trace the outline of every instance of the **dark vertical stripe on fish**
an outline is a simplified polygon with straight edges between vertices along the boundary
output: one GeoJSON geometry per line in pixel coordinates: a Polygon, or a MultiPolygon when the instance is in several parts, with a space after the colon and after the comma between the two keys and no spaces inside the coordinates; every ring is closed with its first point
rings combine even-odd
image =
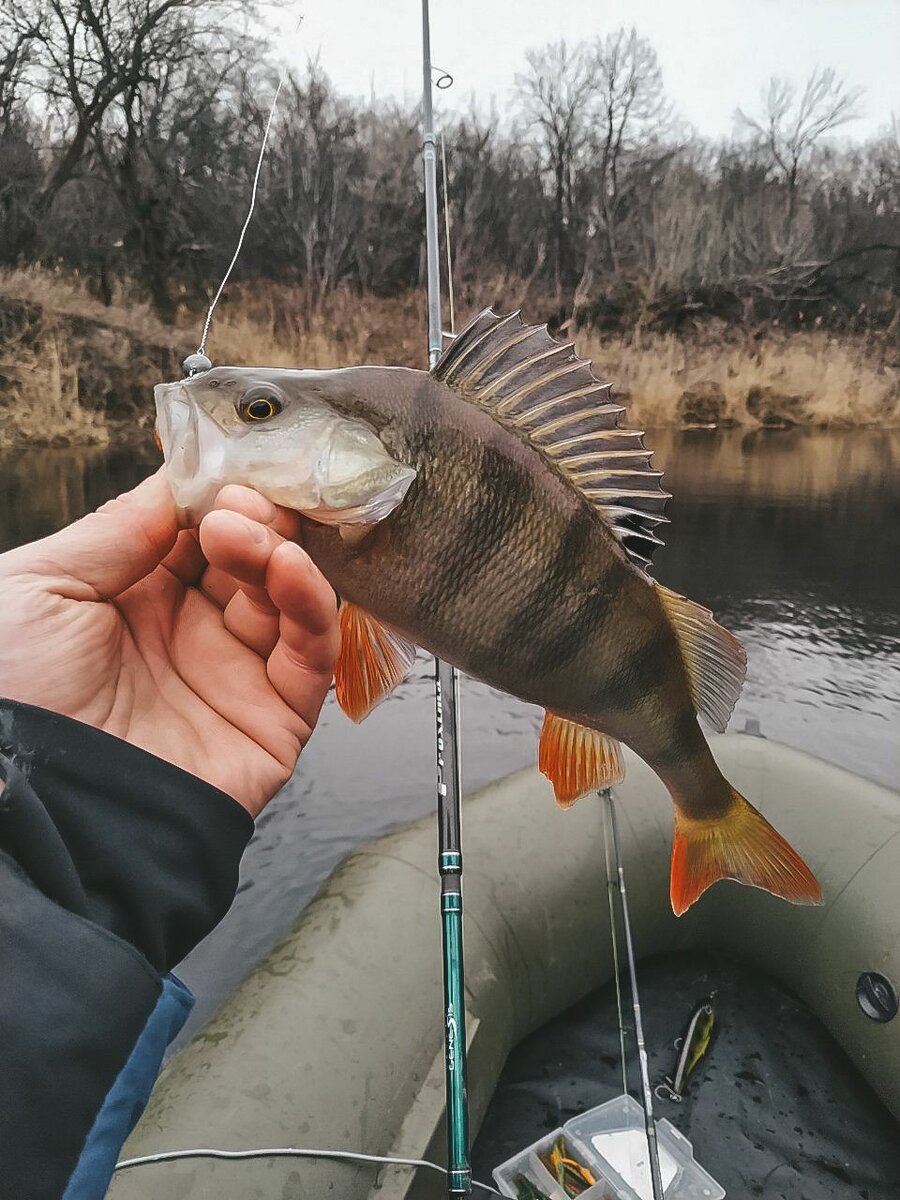
{"type": "Polygon", "coordinates": [[[580,575],[583,556],[589,544],[597,517],[585,506],[579,509],[569,522],[553,557],[545,567],[540,579],[510,620],[497,646],[497,655],[501,659],[521,647],[523,638],[528,638],[529,655],[537,672],[556,665],[554,656],[564,653],[569,657],[575,657],[585,641],[585,630],[559,629],[558,620],[549,626],[549,636],[542,641],[539,635],[541,629],[561,605],[567,582],[575,575],[580,575]]]}
{"type": "Polygon", "coordinates": [[[603,627],[612,609],[611,597],[602,586],[603,576],[587,587],[574,612],[551,624],[545,637],[535,636],[531,642],[533,670],[539,675],[566,666],[583,654],[594,639],[603,637],[603,627]]]}
{"type": "Polygon", "coordinates": [[[471,493],[471,502],[457,528],[447,531],[448,537],[441,547],[441,554],[428,585],[422,588],[416,600],[416,611],[424,617],[441,607],[446,608],[462,592],[472,586],[483,568],[490,563],[510,533],[521,519],[526,518],[533,493],[531,478],[500,451],[489,445],[483,445],[477,483],[471,493]]]}
{"type": "Polygon", "coordinates": [[[660,680],[669,677],[668,667],[671,656],[673,636],[665,625],[655,623],[645,626],[648,635],[619,663],[618,669],[612,672],[604,679],[602,687],[603,704],[607,697],[614,697],[618,712],[632,712],[648,695],[659,688],[660,680]]]}

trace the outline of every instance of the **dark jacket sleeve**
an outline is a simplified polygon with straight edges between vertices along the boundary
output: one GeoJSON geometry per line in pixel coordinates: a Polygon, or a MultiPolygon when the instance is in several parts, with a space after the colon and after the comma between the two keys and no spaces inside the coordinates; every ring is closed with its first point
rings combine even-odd
{"type": "Polygon", "coordinates": [[[0,1200],[99,1200],[105,1193],[120,1147],[143,1109],[167,1044],[185,1021],[194,998],[168,971],[224,916],[235,894],[240,858],[252,831],[252,819],[233,799],[195,777],[100,731],[52,713],[0,699],[0,1200]]]}

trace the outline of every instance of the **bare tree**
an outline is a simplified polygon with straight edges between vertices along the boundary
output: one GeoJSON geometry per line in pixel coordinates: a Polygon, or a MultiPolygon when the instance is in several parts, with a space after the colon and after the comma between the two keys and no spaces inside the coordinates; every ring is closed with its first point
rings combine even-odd
{"type": "Polygon", "coordinates": [[[858,117],[860,100],[864,92],[863,87],[852,87],[839,77],[834,68],[816,68],[811,73],[801,91],[789,80],[773,76],[762,95],[762,115],[758,118],[737,109],[735,116],[738,123],[757,137],[769,156],[771,165],[780,175],[788,193],[784,229],[785,243],[789,241],[797,211],[800,169],[803,162],[823,136],[858,117]]]}
{"type": "Polygon", "coordinates": [[[259,138],[259,113],[246,111],[246,79],[239,65],[243,52],[227,29],[220,34],[204,35],[202,43],[189,38],[145,80],[135,80],[111,107],[107,119],[92,136],[92,162],[96,162],[125,219],[124,243],[132,260],[137,263],[155,309],[162,319],[170,322],[175,312],[174,284],[179,276],[190,275],[196,261],[208,248],[233,221],[231,205],[223,212],[221,203],[247,194],[250,185],[242,169],[259,138]],[[228,171],[236,158],[239,171],[228,171]]]}
{"type": "Polygon", "coordinates": [[[34,204],[39,216],[47,213],[61,188],[74,176],[113,105],[145,83],[152,83],[172,61],[179,61],[196,43],[197,26],[196,13],[204,9],[211,29],[222,20],[222,6],[204,5],[203,0],[4,0],[4,23],[9,32],[9,40],[26,38],[31,48],[31,70],[35,87],[39,90],[54,119],[59,151],[34,204]]]}
{"type": "Polygon", "coordinates": [[[586,144],[587,127],[586,118],[594,84],[591,60],[583,44],[570,49],[563,40],[527,54],[528,72],[515,77],[516,88],[528,128],[539,131],[542,168],[550,172],[553,182],[552,224],[557,292],[573,282],[572,228],[575,217],[575,176],[579,157],[586,144]]]}
{"type": "Polygon", "coordinates": [[[269,184],[261,218],[281,256],[303,280],[307,316],[350,271],[354,241],[361,221],[359,194],[364,168],[355,112],[337,93],[317,62],[311,61],[302,80],[290,77],[281,106],[278,134],[268,164],[269,184]]]}
{"type": "Polygon", "coordinates": [[[0,127],[7,128],[24,103],[23,96],[23,83],[34,52],[34,42],[38,32],[37,24],[33,21],[12,21],[5,12],[0,15],[0,127]]]}
{"type": "Polygon", "coordinates": [[[864,182],[876,211],[882,214],[900,214],[900,118],[893,114],[889,124],[867,148],[864,182]]]}
{"type": "Polygon", "coordinates": [[[597,216],[604,231],[609,266],[614,273],[618,270],[617,227],[622,208],[636,179],[645,176],[656,158],[671,156],[672,147],[659,150],[671,124],[671,111],[665,97],[661,72],[654,49],[648,40],[639,36],[635,29],[620,28],[617,32],[596,40],[591,49],[589,58],[592,93],[591,106],[591,136],[595,147],[597,173],[595,192],[597,216]],[[624,177],[627,164],[632,167],[630,181],[624,177]]]}
{"type": "MultiPolygon", "coordinates": [[[[512,131],[495,114],[460,116],[445,123],[456,279],[462,307],[521,298],[527,289],[543,315],[562,320],[568,314],[618,330],[642,324],[668,329],[712,315],[747,324],[767,319],[893,329],[900,320],[900,148],[896,122],[864,146],[832,145],[826,135],[853,118],[861,91],[818,69],[802,88],[774,79],[756,115],[739,117],[751,137],[723,147],[685,136],[672,118],[653,48],[633,30],[622,29],[587,45],[552,44],[531,53],[517,83],[520,114],[512,131]]],[[[242,225],[277,67],[233,17],[248,10],[237,0],[0,0],[0,263],[47,262],[78,271],[96,293],[110,299],[121,276],[136,280],[166,320],[217,285],[242,225]]],[[[422,277],[421,118],[409,105],[362,103],[339,96],[315,64],[285,88],[263,170],[256,217],[249,228],[238,271],[246,278],[287,280],[271,318],[294,323],[342,285],[397,297],[422,277]]],[[[266,288],[246,292],[268,305],[266,288]]]]}
{"type": "Polygon", "coordinates": [[[34,255],[36,231],[30,201],[41,180],[41,169],[38,152],[32,140],[33,128],[28,115],[25,86],[34,51],[34,41],[37,31],[33,23],[12,23],[4,10],[0,10],[0,261],[15,261],[19,254],[34,255]]]}

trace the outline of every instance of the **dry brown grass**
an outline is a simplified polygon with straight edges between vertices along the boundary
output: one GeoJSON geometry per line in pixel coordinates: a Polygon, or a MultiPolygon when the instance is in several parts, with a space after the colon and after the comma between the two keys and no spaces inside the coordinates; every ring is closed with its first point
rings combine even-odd
{"type": "Polygon", "coordinates": [[[79,397],[77,352],[51,325],[30,332],[28,339],[16,339],[0,347],[0,445],[26,443],[34,445],[54,443],[75,444],[105,444],[110,439],[103,413],[83,407],[79,397]]]}
{"type": "Polygon", "coordinates": [[[283,285],[238,285],[215,313],[208,349],[217,360],[242,365],[268,365],[319,369],[366,363],[392,363],[402,365],[421,365],[425,340],[424,314],[420,298],[416,294],[387,299],[373,296],[357,297],[348,292],[337,292],[309,313],[299,290],[283,285]]]}
{"type": "Polygon", "coordinates": [[[121,282],[115,282],[113,289],[113,302],[109,307],[91,293],[84,279],[76,272],[49,269],[31,264],[30,266],[0,269],[0,295],[39,304],[50,312],[97,320],[110,327],[126,329],[143,337],[147,340],[169,343],[174,332],[157,319],[148,302],[138,296],[135,289],[121,282]]]}
{"type": "Polygon", "coordinates": [[[886,360],[884,349],[870,338],[840,339],[820,331],[785,335],[776,333],[762,341],[643,335],[633,339],[602,339],[592,332],[577,337],[579,352],[592,359],[598,374],[614,381],[618,392],[626,398],[629,421],[646,426],[664,426],[676,422],[679,402],[684,390],[704,381],[719,383],[726,397],[726,418],[742,426],[758,424],[746,408],[747,395],[753,387],[769,387],[777,395],[803,398],[804,423],[820,426],[900,426],[900,369],[886,360]]]}
{"type": "MultiPolygon", "coordinates": [[[[751,427],[759,423],[747,410],[747,395],[753,387],[770,388],[776,396],[798,397],[803,425],[900,427],[900,370],[895,350],[891,359],[884,339],[840,338],[821,332],[786,334],[777,330],[758,340],[721,328],[682,338],[645,334],[609,339],[587,331],[576,337],[580,352],[593,360],[598,374],[613,381],[627,405],[627,422],[648,427],[677,425],[683,391],[701,382],[717,383],[725,394],[725,419],[751,427]]],[[[370,362],[422,366],[425,337],[424,305],[418,292],[390,299],[337,292],[311,311],[301,289],[287,285],[246,282],[231,285],[217,311],[207,347],[216,362],[321,368],[370,362]]],[[[127,285],[118,284],[112,307],[102,305],[77,275],[31,268],[0,271],[0,294],[37,302],[50,314],[89,318],[149,343],[186,351],[196,344],[205,312],[183,304],[175,327],[165,327],[127,285]]],[[[26,415],[40,396],[44,421],[50,412],[61,429],[83,429],[83,439],[92,439],[99,419],[84,410],[92,398],[77,396],[78,327],[48,324],[41,353],[33,355],[23,344],[0,347],[0,367],[9,382],[0,403],[4,409],[12,387],[26,415]]],[[[463,319],[491,297],[480,294],[462,297],[463,319]]],[[[508,280],[501,291],[512,296],[508,280]]]]}

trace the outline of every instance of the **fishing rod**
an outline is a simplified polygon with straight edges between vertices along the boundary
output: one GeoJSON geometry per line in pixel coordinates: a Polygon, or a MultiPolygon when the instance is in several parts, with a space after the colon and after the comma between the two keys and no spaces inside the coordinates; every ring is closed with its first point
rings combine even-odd
{"type": "MultiPolygon", "coordinates": [[[[459,685],[455,667],[435,658],[435,691],[437,770],[438,862],[441,887],[445,1076],[448,1190],[449,1197],[471,1195],[471,1172],[469,1150],[464,971],[463,953],[462,868],[460,807],[460,757],[458,727],[459,685]]],[[[429,0],[422,0],[423,76],[423,160],[425,199],[429,369],[434,367],[443,349],[438,231],[437,151],[433,117],[429,0]]]]}
{"type": "MultiPolygon", "coordinates": [[[[637,977],[626,888],[618,835],[617,818],[611,788],[603,788],[600,793],[606,804],[613,847],[625,940],[628,969],[632,999],[641,1084],[642,1105],[644,1113],[653,1200],[664,1200],[665,1191],[662,1182],[656,1128],[653,1111],[653,1102],[637,981],[637,977]]],[[[620,1033],[622,1027],[620,1009],[620,1033]]]]}

